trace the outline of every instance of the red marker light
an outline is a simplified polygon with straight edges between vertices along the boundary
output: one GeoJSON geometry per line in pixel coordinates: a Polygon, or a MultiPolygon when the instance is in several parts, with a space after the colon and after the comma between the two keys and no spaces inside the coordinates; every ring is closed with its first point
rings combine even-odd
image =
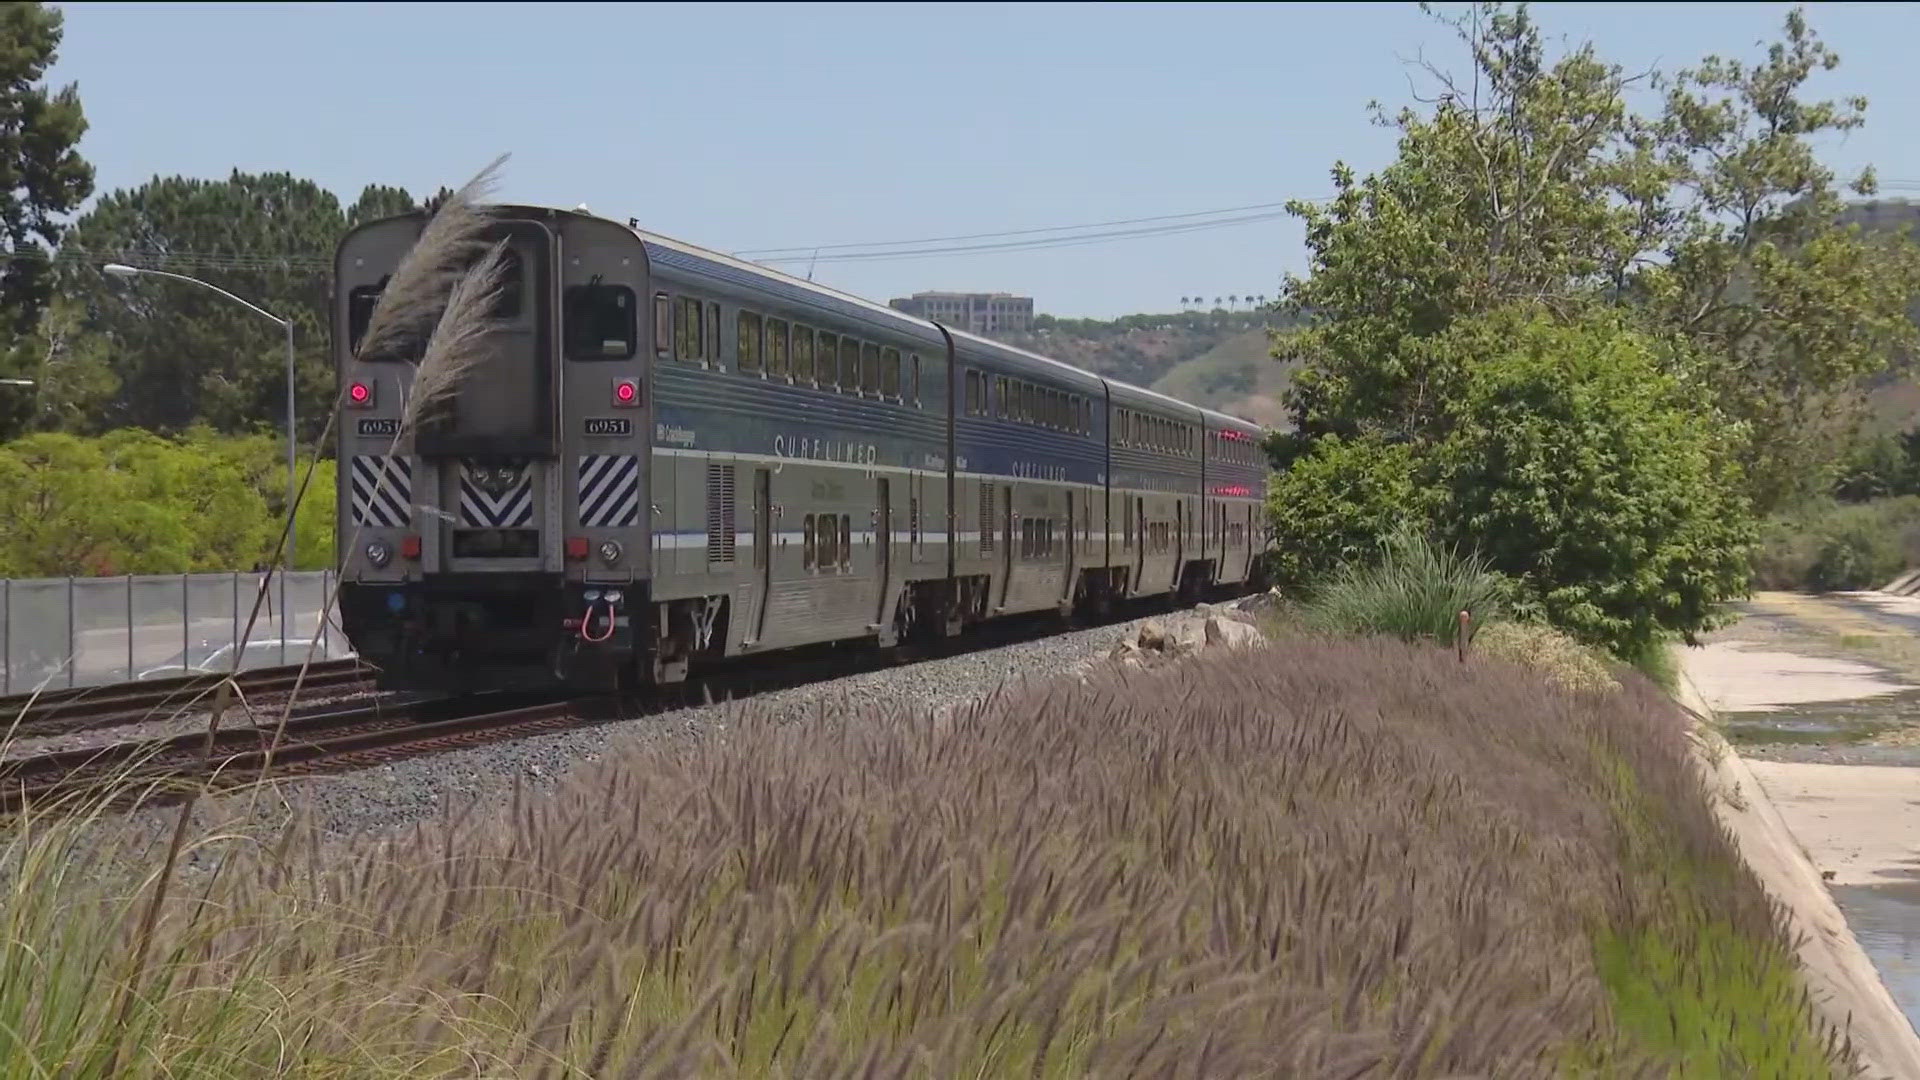
{"type": "Polygon", "coordinates": [[[613,404],[620,407],[634,407],[638,405],[640,400],[639,386],[635,380],[627,379],[622,379],[615,382],[613,392],[613,404]]]}
{"type": "Polygon", "coordinates": [[[565,542],[565,550],[568,558],[574,560],[582,560],[587,557],[589,548],[588,539],[584,537],[568,537],[565,542]]]}
{"type": "Polygon", "coordinates": [[[371,405],[373,400],[373,389],[369,383],[358,381],[351,383],[348,389],[348,397],[350,404],[356,407],[366,407],[371,405]]]}
{"type": "Polygon", "coordinates": [[[415,533],[402,537],[401,552],[403,558],[410,559],[419,559],[421,552],[421,537],[415,533]]]}

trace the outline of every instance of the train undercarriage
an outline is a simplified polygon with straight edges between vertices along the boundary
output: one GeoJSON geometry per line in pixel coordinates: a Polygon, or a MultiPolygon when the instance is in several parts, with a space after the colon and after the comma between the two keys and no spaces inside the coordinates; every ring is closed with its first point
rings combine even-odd
{"type": "Polygon", "coordinates": [[[340,595],[341,622],[358,655],[377,668],[382,688],[454,693],[543,688],[604,691],[677,684],[699,671],[716,670],[731,662],[765,665],[806,649],[897,649],[936,653],[944,644],[964,641],[971,630],[1000,620],[1053,617],[1063,629],[1141,611],[1190,604],[1211,596],[1255,590],[1258,582],[1216,587],[1211,562],[1199,559],[1184,566],[1175,589],[1141,597],[1129,594],[1128,567],[1095,567],[1081,571],[1071,597],[1050,610],[998,613],[991,607],[992,581],[987,574],[904,583],[891,622],[862,637],[801,647],[726,655],[732,604],[726,595],[653,600],[643,583],[628,587],[585,586],[551,574],[449,574],[402,584],[343,584],[340,595]]]}

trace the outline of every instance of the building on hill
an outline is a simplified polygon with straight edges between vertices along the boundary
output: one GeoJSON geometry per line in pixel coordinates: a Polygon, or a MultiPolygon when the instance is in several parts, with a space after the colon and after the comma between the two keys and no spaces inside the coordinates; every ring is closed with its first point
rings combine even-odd
{"type": "Polygon", "coordinates": [[[1920,223],[1920,202],[1904,198],[1875,198],[1847,203],[1839,215],[1841,225],[1858,224],[1867,230],[1890,229],[1897,230],[1920,223]]]}
{"type": "Polygon", "coordinates": [[[1035,304],[1032,298],[1003,293],[973,293],[926,291],[888,301],[891,308],[916,316],[941,322],[974,334],[988,334],[1026,331],[1032,326],[1035,304]]]}

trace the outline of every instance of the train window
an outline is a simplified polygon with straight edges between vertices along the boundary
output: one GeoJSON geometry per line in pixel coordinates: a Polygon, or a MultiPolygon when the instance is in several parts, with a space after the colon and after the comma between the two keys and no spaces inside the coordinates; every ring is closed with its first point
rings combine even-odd
{"type": "Polygon", "coordinates": [[[843,393],[856,394],[860,393],[860,345],[854,338],[842,337],[839,344],[839,378],[840,388],[843,393]]]}
{"type": "Polygon", "coordinates": [[[711,365],[717,365],[720,360],[720,308],[718,302],[708,302],[707,307],[706,361],[711,365]]]}
{"type": "Polygon", "coordinates": [[[741,310],[737,314],[736,327],[736,352],[738,369],[743,373],[759,373],[762,368],[762,339],[763,329],[761,317],[757,313],[741,310]]]}
{"type": "Polygon", "coordinates": [[[675,309],[676,355],[679,360],[687,362],[699,361],[703,352],[703,325],[700,302],[696,299],[681,297],[675,309]]]}
{"type": "Polygon", "coordinates": [[[808,514],[803,518],[803,569],[810,570],[814,568],[816,560],[815,515],[808,514]]]}
{"type": "Polygon", "coordinates": [[[1082,399],[1081,405],[1082,417],[1082,433],[1091,436],[1094,432],[1092,424],[1093,415],[1091,399],[1082,399]]]}
{"type": "Polygon", "coordinates": [[[851,544],[850,515],[842,514],[840,518],[840,524],[838,552],[840,566],[844,569],[851,565],[851,544]]]}
{"type": "Polygon", "coordinates": [[[672,346],[672,331],[673,311],[670,297],[665,293],[656,293],[654,297],[654,347],[657,355],[663,358],[669,357],[672,346]]]}
{"type": "Polygon", "coordinates": [[[978,416],[983,412],[982,401],[984,394],[984,379],[981,372],[970,369],[965,372],[965,393],[964,402],[965,414],[969,416],[978,416]]]}
{"type": "Polygon", "coordinates": [[[881,363],[882,351],[879,345],[865,342],[862,347],[861,376],[861,390],[864,395],[880,396],[882,392],[881,363]]]}
{"type": "Polygon", "coordinates": [[[770,319],[766,320],[766,363],[768,376],[785,379],[789,373],[788,323],[783,320],[770,319]]]}
{"type": "Polygon", "coordinates": [[[820,330],[817,334],[817,343],[815,381],[817,385],[827,389],[834,389],[837,385],[836,338],[833,334],[820,330]]]}
{"type": "Polygon", "coordinates": [[[792,333],[792,378],[797,383],[803,382],[810,383],[814,380],[814,337],[811,328],[795,324],[792,333]]]}
{"type": "Polygon", "coordinates": [[[881,381],[880,390],[883,397],[898,400],[901,396],[901,354],[898,348],[888,348],[883,351],[881,365],[881,381]]]}
{"type": "Polygon", "coordinates": [[[634,294],[627,286],[592,283],[572,286],[565,291],[563,308],[566,352],[571,359],[580,360],[628,359],[634,356],[637,346],[637,314],[634,294]]]}
{"type": "Polygon", "coordinates": [[[917,354],[910,354],[910,384],[909,399],[915,406],[919,406],[921,401],[920,390],[921,357],[917,354]]]}
{"type": "MultiPolygon", "coordinates": [[[[348,299],[349,351],[357,354],[374,310],[390,275],[375,285],[360,286],[350,290],[348,299]]],[[[368,357],[359,359],[375,359],[368,357]]]]}
{"type": "Polygon", "coordinates": [[[525,278],[523,261],[518,251],[508,246],[503,252],[499,289],[490,314],[493,319],[510,320],[517,319],[522,313],[525,278]]]}
{"type": "Polygon", "coordinates": [[[1008,419],[1008,379],[1004,376],[997,376],[995,380],[995,391],[993,404],[995,417],[999,419],[1008,419]]]}

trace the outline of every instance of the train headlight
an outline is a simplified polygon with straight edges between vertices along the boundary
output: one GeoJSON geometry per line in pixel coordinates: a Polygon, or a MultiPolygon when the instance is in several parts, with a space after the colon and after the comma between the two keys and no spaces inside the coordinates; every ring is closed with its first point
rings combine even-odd
{"type": "Polygon", "coordinates": [[[364,548],[364,553],[369,562],[377,568],[383,568],[388,564],[392,556],[391,548],[383,541],[374,540],[367,543],[364,548]]]}
{"type": "Polygon", "coordinates": [[[601,542],[598,548],[598,552],[603,562],[610,566],[617,564],[621,557],[622,553],[621,545],[616,541],[609,539],[601,542]]]}

